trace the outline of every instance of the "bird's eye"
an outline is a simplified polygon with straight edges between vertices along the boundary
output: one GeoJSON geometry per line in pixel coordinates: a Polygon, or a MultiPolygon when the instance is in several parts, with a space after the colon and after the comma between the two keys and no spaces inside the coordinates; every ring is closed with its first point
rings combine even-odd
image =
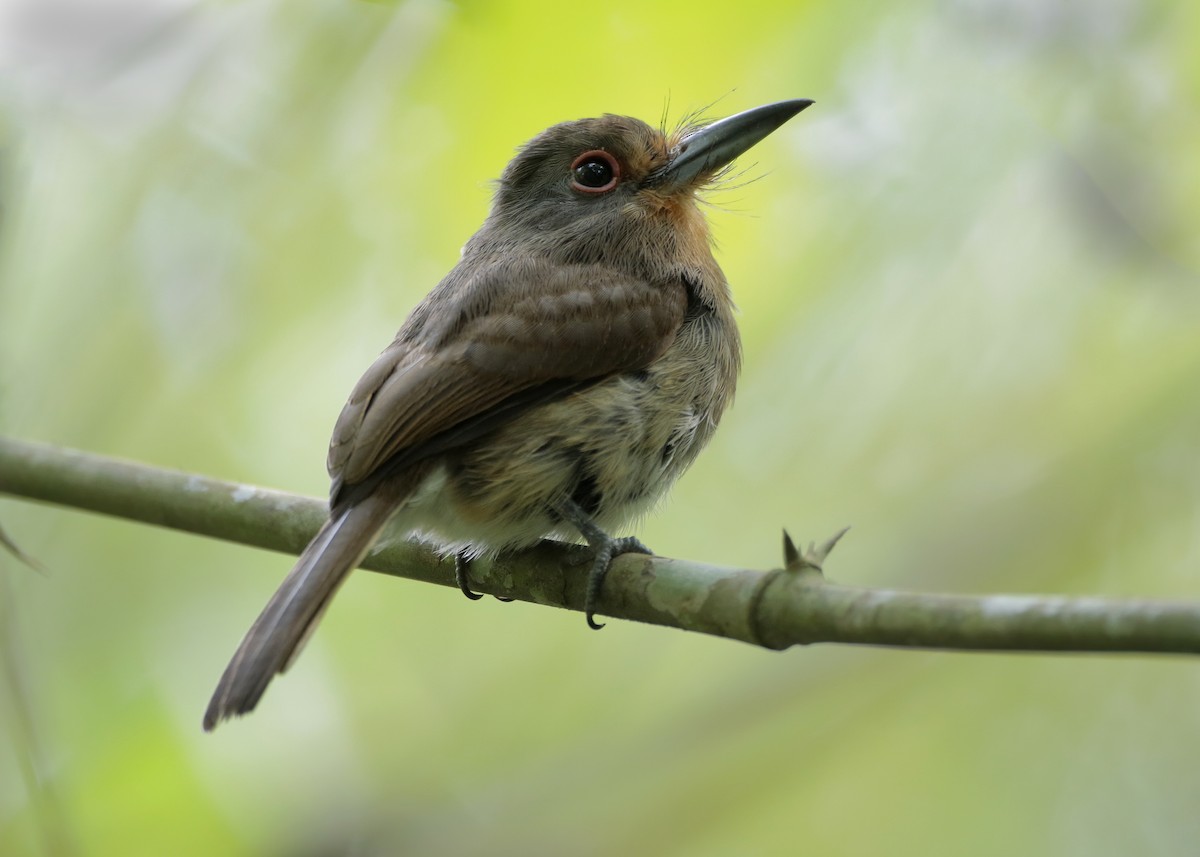
{"type": "Polygon", "coordinates": [[[613,189],[620,178],[620,167],[617,159],[607,152],[600,150],[590,150],[579,155],[571,164],[572,186],[575,190],[587,193],[603,193],[613,189]]]}

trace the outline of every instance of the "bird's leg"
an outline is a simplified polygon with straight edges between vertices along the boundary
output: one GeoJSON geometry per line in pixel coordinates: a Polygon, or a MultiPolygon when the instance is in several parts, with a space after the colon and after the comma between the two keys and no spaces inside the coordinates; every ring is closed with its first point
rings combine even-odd
{"type": "Polygon", "coordinates": [[[589,627],[597,630],[605,626],[593,619],[605,577],[614,558],[625,553],[653,554],[651,550],[634,537],[615,538],[605,533],[577,503],[569,498],[565,498],[554,504],[553,509],[565,521],[576,527],[596,554],[589,574],[585,602],[585,615],[589,627]]]}
{"type": "MultiPolygon", "coordinates": [[[[462,593],[470,600],[479,600],[483,595],[471,591],[469,580],[469,570],[472,560],[465,552],[455,554],[455,580],[462,593]]],[[[512,598],[501,596],[493,596],[499,601],[506,603],[512,602],[512,598]]]]}

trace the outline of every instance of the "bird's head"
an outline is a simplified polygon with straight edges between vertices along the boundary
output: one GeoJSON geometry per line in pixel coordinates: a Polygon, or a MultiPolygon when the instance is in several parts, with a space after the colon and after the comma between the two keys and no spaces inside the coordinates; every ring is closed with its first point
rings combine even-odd
{"type": "Polygon", "coordinates": [[[630,117],[608,115],[554,125],[524,145],[502,174],[487,227],[479,236],[490,244],[513,245],[569,263],[602,263],[621,267],[634,266],[641,273],[670,273],[711,262],[707,223],[697,204],[696,191],[705,187],[733,160],[813,102],[803,98],[758,107],[703,126],[690,125],[670,133],[630,117]]]}

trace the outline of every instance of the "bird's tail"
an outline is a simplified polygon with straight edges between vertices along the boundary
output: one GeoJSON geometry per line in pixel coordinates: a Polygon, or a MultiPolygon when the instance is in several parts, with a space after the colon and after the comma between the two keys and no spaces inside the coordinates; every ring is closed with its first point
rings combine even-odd
{"type": "Polygon", "coordinates": [[[204,730],[211,731],[222,719],[247,713],[255,707],[272,678],[288,668],[320,619],[343,580],[359,564],[398,505],[397,498],[378,492],[335,512],[316,535],[247,633],[220,679],[203,719],[204,730]]]}

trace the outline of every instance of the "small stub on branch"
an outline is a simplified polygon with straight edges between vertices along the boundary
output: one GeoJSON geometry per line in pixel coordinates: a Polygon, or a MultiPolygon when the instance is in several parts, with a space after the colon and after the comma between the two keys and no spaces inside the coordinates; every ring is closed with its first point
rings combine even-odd
{"type": "Polygon", "coordinates": [[[836,545],[851,527],[847,526],[838,531],[819,546],[811,542],[803,553],[798,549],[786,529],[783,530],[783,545],[785,569],[794,572],[799,572],[808,569],[812,569],[819,573],[823,573],[823,563],[836,545]]]}

